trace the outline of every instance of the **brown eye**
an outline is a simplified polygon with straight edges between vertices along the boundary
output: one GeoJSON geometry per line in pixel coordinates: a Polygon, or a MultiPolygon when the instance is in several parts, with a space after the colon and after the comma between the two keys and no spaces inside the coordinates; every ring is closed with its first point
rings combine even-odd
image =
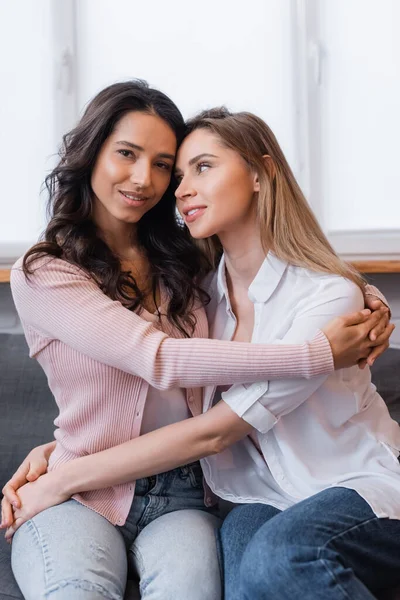
{"type": "Polygon", "coordinates": [[[133,155],[132,151],[125,149],[119,149],[117,152],[121,155],[127,158],[133,156],[133,155]]]}
{"type": "Polygon", "coordinates": [[[170,165],[167,163],[157,163],[157,166],[163,170],[165,170],[169,172],[171,171],[171,165],[170,165]]]}

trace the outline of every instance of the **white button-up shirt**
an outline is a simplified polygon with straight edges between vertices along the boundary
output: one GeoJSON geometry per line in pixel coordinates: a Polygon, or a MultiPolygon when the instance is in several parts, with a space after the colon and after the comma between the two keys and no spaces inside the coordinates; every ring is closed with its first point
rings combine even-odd
{"type": "MultiPolygon", "coordinates": [[[[371,382],[369,369],[360,370],[358,366],[311,379],[295,379],[267,381],[262,384],[235,385],[223,393],[210,387],[205,390],[204,411],[221,398],[241,417],[254,427],[252,434],[219,454],[202,460],[203,471],[208,484],[217,495],[230,501],[243,503],[258,502],[270,504],[282,510],[329,487],[340,486],[354,489],[364,498],[378,517],[400,518],[400,467],[398,459],[400,446],[400,427],[390,416],[387,407],[371,382]]],[[[269,252],[249,289],[249,298],[254,304],[254,318],[253,343],[299,343],[312,339],[316,332],[334,317],[364,308],[363,293],[355,284],[339,276],[318,273],[288,264],[269,252]]],[[[231,309],[225,277],[225,263],[223,257],[209,289],[212,300],[208,308],[211,337],[231,340],[237,323],[231,309]]]]}

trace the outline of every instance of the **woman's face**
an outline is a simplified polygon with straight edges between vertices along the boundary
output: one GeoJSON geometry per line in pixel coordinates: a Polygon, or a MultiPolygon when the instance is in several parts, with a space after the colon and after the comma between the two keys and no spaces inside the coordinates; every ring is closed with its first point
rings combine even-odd
{"type": "Polygon", "coordinates": [[[133,111],[121,118],[114,130],[104,143],[97,158],[91,179],[91,186],[94,193],[94,219],[104,225],[111,220],[132,224],[137,223],[143,215],[158,203],[169,185],[176,152],[176,137],[169,125],[159,117],[154,115],[133,111]]]}
{"type": "Polygon", "coordinates": [[[256,207],[253,194],[259,190],[257,177],[240,155],[233,150],[224,147],[218,137],[205,129],[199,129],[188,135],[182,144],[178,152],[176,167],[176,174],[179,185],[176,191],[177,207],[192,236],[197,239],[209,237],[215,234],[219,236],[235,231],[246,223],[255,221],[256,207]]]}

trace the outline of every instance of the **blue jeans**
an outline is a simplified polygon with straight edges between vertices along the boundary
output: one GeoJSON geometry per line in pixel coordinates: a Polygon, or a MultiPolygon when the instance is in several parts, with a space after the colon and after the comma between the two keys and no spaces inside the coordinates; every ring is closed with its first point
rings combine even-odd
{"type": "Polygon", "coordinates": [[[227,516],[219,533],[220,554],[225,580],[225,600],[362,600],[369,600],[386,588],[393,588],[400,583],[400,520],[378,519],[365,500],[353,490],[337,487],[328,489],[305,500],[282,512],[268,505],[257,504],[239,505],[227,516]]]}
{"type": "Polygon", "coordinates": [[[125,526],[115,527],[102,516],[73,499],[44,511],[23,525],[15,534],[12,545],[12,566],[15,577],[26,600],[123,600],[128,570],[132,570],[140,580],[141,598],[148,600],[173,600],[202,599],[221,600],[221,584],[214,531],[220,526],[220,520],[204,505],[201,467],[198,462],[156,476],[137,480],[136,493],[125,526]]]}

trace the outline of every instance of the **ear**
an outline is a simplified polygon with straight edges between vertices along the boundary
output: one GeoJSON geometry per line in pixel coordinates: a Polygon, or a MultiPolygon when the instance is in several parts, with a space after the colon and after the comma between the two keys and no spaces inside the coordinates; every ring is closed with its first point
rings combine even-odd
{"type": "MultiPolygon", "coordinates": [[[[268,174],[270,180],[274,180],[276,176],[276,169],[275,164],[273,160],[270,155],[263,155],[263,161],[268,174]]],[[[254,192],[259,192],[260,188],[259,177],[257,173],[255,173],[254,176],[254,192]]]]}

